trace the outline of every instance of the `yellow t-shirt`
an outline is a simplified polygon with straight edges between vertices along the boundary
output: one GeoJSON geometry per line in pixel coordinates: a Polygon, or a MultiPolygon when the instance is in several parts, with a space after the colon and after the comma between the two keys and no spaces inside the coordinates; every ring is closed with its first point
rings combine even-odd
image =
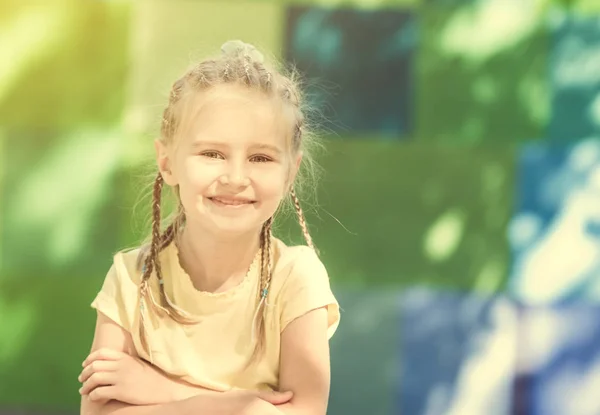
{"type": "MultiPolygon", "coordinates": [[[[280,355],[280,334],[290,322],[312,310],[327,306],[329,318],[328,334],[331,338],[338,326],[340,317],[338,304],[331,290],[326,269],[313,250],[305,246],[289,247],[274,237],[272,282],[267,299],[266,330],[266,353],[248,370],[244,370],[254,350],[254,344],[251,340],[252,321],[256,310],[259,274],[256,262],[239,285],[225,292],[213,293],[197,291],[187,273],[181,268],[176,244],[172,243],[160,253],[165,290],[176,305],[200,319],[195,325],[180,325],[169,318],[152,313],[145,323],[153,364],[167,373],[199,386],[220,391],[235,389],[277,389],[280,355]]],[[[139,356],[150,361],[150,356],[142,350],[139,335],[139,308],[138,289],[142,273],[135,268],[139,249],[117,253],[100,291],[91,306],[102,312],[130,333],[139,356]]],[[[150,280],[154,296],[158,299],[158,282],[153,275],[150,280]]]]}

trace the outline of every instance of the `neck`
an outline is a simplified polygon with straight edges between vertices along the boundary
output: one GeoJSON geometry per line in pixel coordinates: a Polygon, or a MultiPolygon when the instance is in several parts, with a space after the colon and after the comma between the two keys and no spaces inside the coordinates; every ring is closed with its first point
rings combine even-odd
{"type": "Polygon", "coordinates": [[[179,249],[179,259],[182,267],[190,277],[196,289],[208,292],[222,292],[238,285],[245,277],[253,261],[260,246],[259,232],[254,231],[232,237],[218,237],[202,229],[195,229],[194,225],[188,222],[185,227],[178,241],[179,249]]]}

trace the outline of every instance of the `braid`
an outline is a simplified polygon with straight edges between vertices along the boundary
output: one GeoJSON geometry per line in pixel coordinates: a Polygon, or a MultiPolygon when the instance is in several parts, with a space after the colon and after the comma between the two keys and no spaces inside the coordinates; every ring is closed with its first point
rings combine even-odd
{"type": "Polygon", "coordinates": [[[271,88],[272,84],[272,79],[271,81],[272,76],[271,72],[265,70],[266,73],[265,78],[264,89],[268,91],[271,88]]]}
{"type": "Polygon", "coordinates": [[[273,76],[271,72],[267,70],[265,66],[261,63],[256,61],[252,63],[255,70],[258,75],[258,85],[263,91],[268,93],[271,92],[272,84],[272,80],[273,76]]]}
{"type": "Polygon", "coordinates": [[[175,131],[175,119],[172,114],[170,106],[169,106],[163,111],[163,115],[161,128],[161,132],[164,137],[169,137],[173,135],[175,131]]]}
{"type": "Polygon", "coordinates": [[[243,65],[245,74],[245,80],[247,85],[250,86],[252,83],[252,79],[250,71],[250,57],[246,55],[245,57],[244,55],[244,61],[243,65]]]}
{"type": "Polygon", "coordinates": [[[264,278],[261,282],[261,295],[267,294],[270,286],[272,274],[271,270],[272,264],[271,247],[272,231],[271,233],[273,220],[274,219],[270,218],[265,223],[263,227],[262,236],[263,243],[261,244],[263,249],[261,257],[262,258],[266,257],[262,263],[261,273],[264,278]]]}
{"type": "Polygon", "coordinates": [[[169,103],[172,104],[176,103],[179,99],[185,83],[184,79],[186,78],[184,77],[179,79],[173,84],[171,91],[169,99],[169,103]]]}
{"type": "Polygon", "coordinates": [[[189,81],[192,86],[201,88],[208,87],[210,83],[206,76],[202,67],[202,65],[198,65],[186,74],[185,78],[189,81]]]}
{"type": "Polygon", "coordinates": [[[143,272],[139,289],[140,301],[140,323],[139,327],[141,343],[144,350],[150,351],[148,343],[145,316],[146,308],[153,303],[151,296],[151,287],[149,287],[149,282],[154,266],[157,262],[156,257],[158,254],[158,246],[160,242],[160,236],[159,232],[161,215],[160,214],[160,208],[163,179],[161,174],[158,173],[153,186],[152,207],[152,234],[149,252],[145,259],[142,271],[143,272]]]}
{"type": "Polygon", "coordinates": [[[228,63],[226,63],[223,74],[223,77],[225,81],[229,81],[230,79],[230,64],[228,63]]]}
{"type": "Polygon", "coordinates": [[[309,232],[302,208],[301,208],[299,200],[296,194],[294,188],[290,192],[294,204],[298,219],[300,225],[305,239],[308,246],[314,250],[316,250],[309,232]]]}
{"type": "Polygon", "coordinates": [[[160,310],[177,322],[183,324],[194,324],[196,321],[186,312],[175,305],[170,299],[165,291],[161,265],[159,256],[160,252],[164,249],[173,241],[178,230],[178,226],[184,211],[180,211],[178,215],[162,234],[160,233],[161,215],[161,197],[163,182],[162,174],[158,173],[156,177],[153,190],[152,205],[152,235],[148,253],[145,257],[139,291],[140,297],[140,326],[139,324],[140,337],[143,349],[151,353],[148,342],[146,320],[149,305],[156,311],[160,310]],[[152,293],[152,287],[148,284],[154,270],[157,278],[159,287],[160,303],[156,302],[152,293]]]}
{"type": "Polygon", "coordinates": [[[156,259],[158,255],[160,242],[161,242],[160,228],[161,218],[161,197],[163,181],[162,175],[158,172],[153,189],[152,212],[152,236],[150,250],[150,257],[153,264],[156,265],[157,263],[156,259]]]}
{"type": "Polygon", "coordinates": [[[249,360],[248,365],[255,360],[265,350],[265,335],[267,298],[272,276],[272,266],[271,243],[272,235],[271,231],[273,218],[269,218],[264,224],[261,233],[261,261],[260,276],[258,296],[258,305],[253,320],[253,339],[256,339],[256,345],[251,359],[249,360]]]}
{"type": "Polygon", "coordinates": [[[174,239],[176,233],[175,229],[176,227],[177,217],[165,230],[161,236],[160,247],[160,251],[164,250],[174,239]]]}
{"type": "Polygon", "coordinates": [[[169,97],[169,102],[167,106],[163,112],[161,131],[164,137],[171,137],[175,132],[176,122],[176,118],[174,113],[173,108],[180,99],[185,85],[185,80],[187,76],[182,77],[184,78],[178,79],[173,85],[169,97]]]}

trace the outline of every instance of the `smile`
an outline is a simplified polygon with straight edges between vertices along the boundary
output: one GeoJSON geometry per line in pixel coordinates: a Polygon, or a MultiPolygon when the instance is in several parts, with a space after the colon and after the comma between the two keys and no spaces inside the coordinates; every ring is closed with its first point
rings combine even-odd
{"type": "Polygon", "coordinates": [[[242,199],[222,198],[218,197],[209,197],[208,199],[210,200],[217,205],[221,206],[230,207],[238,207],[251,205],[255,203],[255,201],[248,200],[242,199]]]}

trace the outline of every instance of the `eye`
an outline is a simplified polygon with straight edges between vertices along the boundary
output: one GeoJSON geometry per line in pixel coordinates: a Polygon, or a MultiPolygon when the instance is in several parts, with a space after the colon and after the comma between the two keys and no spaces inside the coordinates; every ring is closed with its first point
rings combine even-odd
{"type": "Polygon", "coordinates": [[[208,158],[217,159],[224,159],[223,155],[215,151],[205,151],[201,153],[200,154],[200,155],[208,158]]]}
{"type": "Polygon", "coordinates": [[[268,162],[273,161],[273,159],[267,156],[263,155],[253,155],[250,160],[254,162],[260,163],[264,163],[268,162]]]}

